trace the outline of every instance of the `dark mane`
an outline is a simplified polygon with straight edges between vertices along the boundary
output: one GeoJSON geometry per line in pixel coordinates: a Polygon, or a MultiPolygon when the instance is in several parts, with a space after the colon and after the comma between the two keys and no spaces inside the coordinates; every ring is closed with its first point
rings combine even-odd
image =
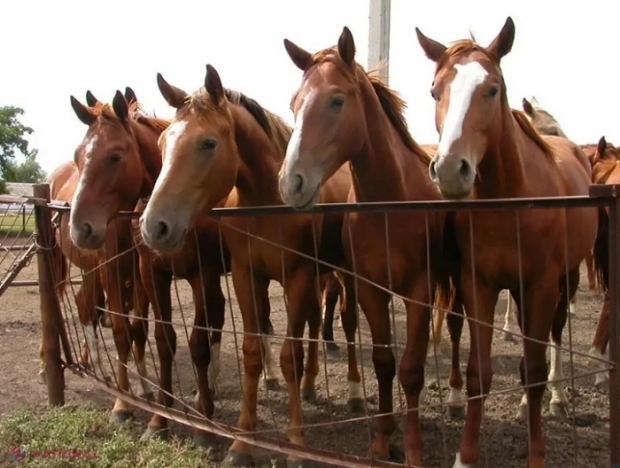
{"type": "MultiPolygon", "coordinates": [[[[484,47],[469,39],[465,39],[454,42],[450,45],[439,60],[437,64],[436,72],[443,68],[449,60],[459,56],[475,52],[479,52],[485,55],[491,61],[496,64],[501,74],[501,69],[497,58],[484,47]]],[[[551,147],[534,128],[523,112],[514,109],[510,109],[512,116],[517,122],[522,131],[550,158],[555,162],[555,156],[551,147]]],[[[505,97],[506,94],[506,86],[502,75],[502,81],[501,86],[505,97]]]]}
{"type": "Polygon", "coordinates": [[[316,64],[328,61],[337,65],[346,77],[354,83],[358,83],[359,79],[365,77],[370,83],[380,103],[383,110],[396,131],[407,148],[413,152],[427,164],[432,159],[414,140],[409,131],[404,115],[406,104],[397,92],[388,87],[373,71],[366,72],[361,65],[356,64],[356,73],[353,73],[351,69],[343,62],[337,52],[336,47],[332,47],[318,52],[312,56],[311,63],[308,68],[316,64]]]}

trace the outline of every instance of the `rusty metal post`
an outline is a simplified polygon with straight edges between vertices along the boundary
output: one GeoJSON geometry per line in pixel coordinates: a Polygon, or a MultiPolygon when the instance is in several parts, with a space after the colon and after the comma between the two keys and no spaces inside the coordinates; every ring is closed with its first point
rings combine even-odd
{"type": "Polygon", "coordinates": [[[620,373],[619,369],[620,361],[620,279],[618,267],[620,260],[620,197],[620,186],[615,186],[614,199],[609,211],[609,265],[610,285],[609,289],[610,299],[609,338],[609,356],[612,366],[609,375],[610,422],[610,462],[613,467],[620,463],[620,373]]]}
{"type": "MultiPolygon", "coordinates": [[[[36,204],[34,209],[35,213],[36,228],[38,248],[37,253],[43,348],[44,352],[49,404],[53,406],[65,405],[64,393],[65,384],[60,342],[61,329],[63,325],[59,301],[56,295],[52,267],[51,251],[54,245],[52,230],[51,212],[47,205],[36,204]]],[[[49,202],[50,198],[50,188],[48,184],[35,184],[33,188],[33,194],[35,198],[43,199],[49,202]]]]}

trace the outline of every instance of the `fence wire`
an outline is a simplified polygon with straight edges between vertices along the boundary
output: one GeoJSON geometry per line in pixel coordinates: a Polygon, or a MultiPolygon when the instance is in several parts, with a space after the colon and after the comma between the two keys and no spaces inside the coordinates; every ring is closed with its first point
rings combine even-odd
{"type": "MultiPolygon", "coordinates": [[[[249,218],[245,229],[240,229],[233,210],[216,210],[214,220],[217,230],[189,232],[181,253],[165,255],[149,250],[140,237],[137,215],[111,224],[104,248],[99,251],[78,250],[65,234],[67,210],[55,207],[63,216],[56,224],[56,246],[63,256],[49,255],[61,294],[62,310],[69,346],[71,369],[92,379],[94,383],[117,399],[112,413],[118,422],[127,419],[136,407],[153,414],[143,437],[169,436],[171,420],[193,429],[195,443],[211,448],[216,459],[226,459],[228,447],[255,446],[254,461],[267,464],[275,453],[342,467],[388,466],[419,466],[406,459],[406,427],[415,425],[414,384],[400,385],[399,376],[408,379],[419,363],[411,363],[412,354],[421,352],[412,339],[412,325],[421,312],[430,318],[424,375],[419,405],[424,467],[452,466],[458,448],[467,406],[481,398],[467,395],[467,387],[484,386],[482,373],[464,373],[471,350],[480,357],[484,343],[470,343],[470,328],[493,330],[492,352],[493,381],[490,392],[485,392],[478,466],[522,466],[531,422],[527,417],[527,390],[537,385],[519,377],[519,365],[526,343],[548,344],[521,333],[533,319],[501,292],[491,324],[468,316],[459,342],[441,339],[450,336],[444,328],[458,331],[459,312],[454,295],[448,308],[433,301],[433,233],[428,231],[429,205],[419,206],[427,229],[427,246],[420,253],[427,268],[424,293],[404,283],[413,280],[400,274],[406,267],[390,239],[412,212],[374,211],[382,232],[364,234],[385,240],[386,271],[359,272],[360,259],[352,257],[348,269],[319,260],[316,235],[312,249],[300,252],[288,247],[281,224],[285,214],[274,209],[267,215],[277,234],[268,239],[255,235],[256,218],[249,218]],[[224,240],[237,234],[245,236],[247,247],[243,258],[259,259],[249,263],[249,270],[231,272],[230,250],[224,240]],[[304,323],[304,337],[294,337],[293,316],[302,312],[308,315],[302,323],[324,318],[321,333],[311,337],[304,323]],[[380,460],[369,450],[377,445],[377,426],[387,431],[389,460],[380,460]],[[361,311],[359,292],[380,297],[381,308],[361,311]],[[268,270],[259,258],[277,251],[281,257],[280,271],[268,270]],[[293,376],[301,390],[292,403],[283,373],[293,376]],[[314,262],[314,268],[303,270],[305,284],[291,270],[298,263],[314,262]],[[301,425],[289,425],[297,415],[296,398],[301,402],[301,425]],[[69,270],[62,270],[62,258],[71,259],[69,270]],[[293,355],[281,352],[288,339],[293,355]],[[304,343],[303,359],[295,343],[304,343]],[[254,280],[249,285],[241,280],[244,275],[254,280]],[[512,453],[512,464],[506,462],[506,452],[512,453]],[[319,275],[328,266],[332,272],[319,275]]],[[[600,317],[609,316],[609,295],[586,289],[582,281],[572,306],[566,303],[567,319],[560,343],[549,343],[550,364],[542,410],[548,466],[604,466],[609,460],[610,417],[607,389],[609,372],[615,365],[606,356],[605,336],[618,339],[616,330],[595,331],[600,317]]],[[[532,271],[532,259],[522,256],[521,210],[511,209],[515,231],[508,241],[513,251],[496,256],[497,263],[517,257],[520,270],[532,271]]],[[[528,277],[511,286],[515,303],[527,303],[528,277]]],[[[476,210],[469,208],[458,212],[469,225],[471,246],[475,245],[476,210]]],[[[486,255],[472,248],[471,273],[476,276],[477,255],[486,255]]],[[[571,272],[567,268],[560,288],[571,289],[571,272]]],[[[572,256],[568,235],[561,242],[566,259],[572,256]]],[[[586,265],[581,266],[581,277],[587,276],[586,265]]],[[[469,361],[480,370],[483,362],[469,361]]],[[[609,327],[609,318],[598,327],[609,327]]],[[[351,243],[356,233],[348,231],[351,243]]]]}

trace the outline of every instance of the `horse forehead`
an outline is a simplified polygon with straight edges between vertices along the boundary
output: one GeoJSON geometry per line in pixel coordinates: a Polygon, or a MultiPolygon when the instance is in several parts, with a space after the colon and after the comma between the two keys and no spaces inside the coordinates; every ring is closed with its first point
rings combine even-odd
{"type": "Polygon", "coordinates": [[[480,61],[474,60],[463,63],[456,63],[452,65],[454,71],[452,80],[450,86],[451,94],[473,93],[477,87],[485,81],[490,74],[480,61]]]}

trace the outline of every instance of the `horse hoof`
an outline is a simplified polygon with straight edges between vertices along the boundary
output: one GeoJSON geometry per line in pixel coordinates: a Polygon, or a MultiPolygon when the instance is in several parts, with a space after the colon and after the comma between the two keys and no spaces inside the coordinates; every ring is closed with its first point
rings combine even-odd
{"type": "Polygon", "coordinates": [[[594,386],[599,390],[603,391],[608,389],[609,387],[609,383],[608,379],[604,378],[605,379],[597,379],[595,382],[594,386]]]}
{"type": "Polygon", "coordinates": [[[309,389],[302,389],[301,394],[301,396],[304,401],[312,403],[315,402],[317,397],[316,392],[313,388],[309,389]]]}
{"type": "Polygon", "coordinates": [[[38,375],[38,379],[39,383],[45,385],[47,384],[46,373],[45,371],[40,371],[38,375]]]}
{"type": "Polygon", "coordinates": [[[328,357],[328,358],[335,359],[340,359],[341,357],[341,352],[339,346],[332,342],[327,342],[326,345],[326,353],[328,357]]]}
{"type": "Polygon", "coordinates": [[[287,459],[286,466],[288,468],[314,468],[315,466],[311,461],[307,460],[287,459]]]}
{"type": "Polygon", "coordinates": [[[150,390],[141,389],[137,392],[137,396],[141,398],[143,398],[147,400],[152,400],[154,397],[154,393],[150,390]]]}
{"type": "Polygon", "coordinates": [[[279,381],[276,378],[272,379],[266,379],[265,382],[265,386],[266,390],[271,391],[277,391],[281,388],[280,387],[279,381]]]}
{"type": "Polygon", "coordinates": [[[105,328],[112,328],[112,320],[109,313],[104,313],[100,321],[100,325],[105,328]]]}
{"type": "Polygon", "coordinates": [[[568,406],[568,402],[551,402],[550,405],[550,412],[552,416],[565,418],[569,416],[568,406]]]}
{"type": "Polygon", "coordinates": [[[515,342],[516,340],[513,334],[509,332],[503,332],[503,340],[507,342],[515,342]]]}
{"type": "Polygon", "coordinates": [[[516,420],[521,421],[525,421],[527,420],[527,416],[528,410],[527,405],[520,405],[517,411],[516,418],[516,420]]]}
{"type": "Polygon", "coordinates": [[[113,411],[110,416],[109,420],[111,424],[120,425],[121,425],[134,417],[133,413],[126,411],[113,411]]]}
{"type": "Polygon", "coordinates": [[[229,451],[225,461],[231,466],[237,467],[250,468],[255,466],[253,458],[250,454],[233,451],[229,451]]]}
{"type": "Polygon", "coordinates": [[[393,444],[389,444],[389,453],[388,457],[380,455],[375,454],[374,458],[380,461],[384,461],[396,463],[400,464],[404,464],[405,460],[405,455],[403,451],[399,448],[393,444]]]}
{"type": "Polygon", "coordinates": [[[214,450],[217,446],[217,441],[216,437],[212,434],[205,431],[197,430],[193,436],[193,442],[195,446],[200,447],[207,450],[214,450]]]}
{"type": "Polygon", "coordinates": [[[466,411],[465,406],[457,406],[449,405],[447,408],[447,414],[450,419],[455,420],[461,420],[465,418],[466,416],[466,411]]]}
{"type": "Polygon", "coordinates": [[[355,398],[348,400],[347,405],[349,412],[354,413],[364,413],[366,408],[366,405],[364,400],[360,398],[355,398]]]}
{"type": "Polygon", "coordinates": [[[156,439],[164,441],[168,439],[170,431],[168,427],[159,429],[149,426],[139,439],[143,442],[156,439]]]}

